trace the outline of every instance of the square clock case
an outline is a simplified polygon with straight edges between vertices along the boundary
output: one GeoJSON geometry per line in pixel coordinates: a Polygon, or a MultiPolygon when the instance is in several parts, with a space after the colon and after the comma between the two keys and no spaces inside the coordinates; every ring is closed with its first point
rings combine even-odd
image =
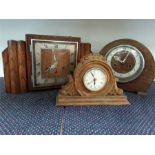
{"type": "Polygon", "coordinates": [[[66,84],[68,81],[67,75],[71,73],[73,73],[75,67],[77,63],[78,54],[80,49],[80,38],[76,37],[53,36],[52,36],[27,34],[26,36],[27,48],[27,59],[28,87],[29,91],[32,90],[37,90],[54,88],[58,88],[62,85],[66,84]]]}

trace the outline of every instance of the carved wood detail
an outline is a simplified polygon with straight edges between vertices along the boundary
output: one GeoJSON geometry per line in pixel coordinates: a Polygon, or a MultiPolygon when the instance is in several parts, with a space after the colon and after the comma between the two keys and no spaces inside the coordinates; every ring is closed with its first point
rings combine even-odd
{"type": "Polygon", "coordinates": [[[123,94],[123,90],[117,87],[117,85],[116,81],[118,81],[118,79],[113,76],[111,68],[109,66],[105,60],[105,58],[99,54],[93,54],[93,53],[86,56],[82,57],[74,72],[74,75],[69,75],[69,83],[62,87],[62,88],[59,92],[59,94],[57,98],[57,106],[78,105],[124,105],[128,105],[127,97],[123,94]],[[103,70],[103,68],[108,71],[107,72],[109,80],[108,81],[105,87],[103,90],[95,92],[90,91],[85,88],[81,79],[82,79],[83,72],[85,72],[88,68],[92,67],[96,67],[97,66],[102,67],[103,70]]]}

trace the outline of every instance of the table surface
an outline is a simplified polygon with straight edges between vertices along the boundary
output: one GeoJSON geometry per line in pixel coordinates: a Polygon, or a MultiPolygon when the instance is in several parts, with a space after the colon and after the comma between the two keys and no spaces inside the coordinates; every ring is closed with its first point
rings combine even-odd
{"type": "Polygon", "coordinates": [[[43,91],[31,92],[23,94],[16,95],[10,94],[5,93],[4,84],[4,79],[0,77],[0,134],[3,135],[58,135],[62,134],[67,135],[155,135],[155,81],[150,87],[146,96],[141,96],[134,93],[125,92],[131,105],[127,106],[84,106],[56,107],[56,97],[58,92],[57,90],[43,91]]]}

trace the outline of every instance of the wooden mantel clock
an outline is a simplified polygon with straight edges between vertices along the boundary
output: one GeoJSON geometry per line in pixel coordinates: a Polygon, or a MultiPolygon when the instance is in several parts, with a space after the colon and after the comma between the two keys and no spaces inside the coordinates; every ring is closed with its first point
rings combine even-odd
{"type": "Polygon", "coordinates": [[[58,36],[30,34],[26,34],[26,41],[9,40],[7,48],[2,52],[3,59],[4,75],[6,92],[15,94],[24,93],[35,90],[45,90],[60,87],[68,82],[67,74],[72,74],[75,68],[81,57],[90,53],[91,53],[91,43],[81,43],[81,38],[77,37],[65,36],[58,36]]]}
{"type": "Polygon", "coordinates": [[[61,87],[63,88],[59,91],[59,95],[57,97],[57,101],[56,105],[58,106],[79,105],[128,105],[127,97],[123,94],[123,90],[117,87],[116,80],[117,82],[117,78],[114,77],[112,71],[110,67],[103,56],[99,54],[90,54],[88,55],[83,57],[80,62],[75,69],[74,74],[73,76],[69,74],[69,83],[64,86],[61,87]]]}
{"type": "Polygon", "coordinates": [[[155,77],[155,64],[154,59],[151,53],[148,48],[147,49],[144,45],[137,41],[129,39],[120,39],[112,42],[106,45],[100,52],[103,56],[105,56],[108,63],[112,69],[113,70],[113,74],[119,79],[118,84],[118,86],[124,90],[130,91],[137,92],[140,94],[145,94],[147,90],[153,81],[155,77]]]}

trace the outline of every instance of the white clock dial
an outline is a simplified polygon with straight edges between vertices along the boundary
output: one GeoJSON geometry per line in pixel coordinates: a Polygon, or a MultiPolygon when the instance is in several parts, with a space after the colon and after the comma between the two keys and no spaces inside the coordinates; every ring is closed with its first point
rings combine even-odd
{"type": "Polygon", "coordinates": [[[136,48],[130,45],[120,45],[113,48],[106,54],[106,58],[108,63],[111,67],[115,76],[119,78],[119,82],[127,82],[131,81],[135,79],[142,73],[145,63],[143,56],[140,51],[136,48]]]}
{"type": "Polygon", "coordinates": [[[100,90],[106,85],[107,79],[106,73],[104,72],[105,71],[99,68],[92,68],[90,69],[84,74],[83,79],[84,86],[89,90],[92,91],[98,91],[100,90]]]}

